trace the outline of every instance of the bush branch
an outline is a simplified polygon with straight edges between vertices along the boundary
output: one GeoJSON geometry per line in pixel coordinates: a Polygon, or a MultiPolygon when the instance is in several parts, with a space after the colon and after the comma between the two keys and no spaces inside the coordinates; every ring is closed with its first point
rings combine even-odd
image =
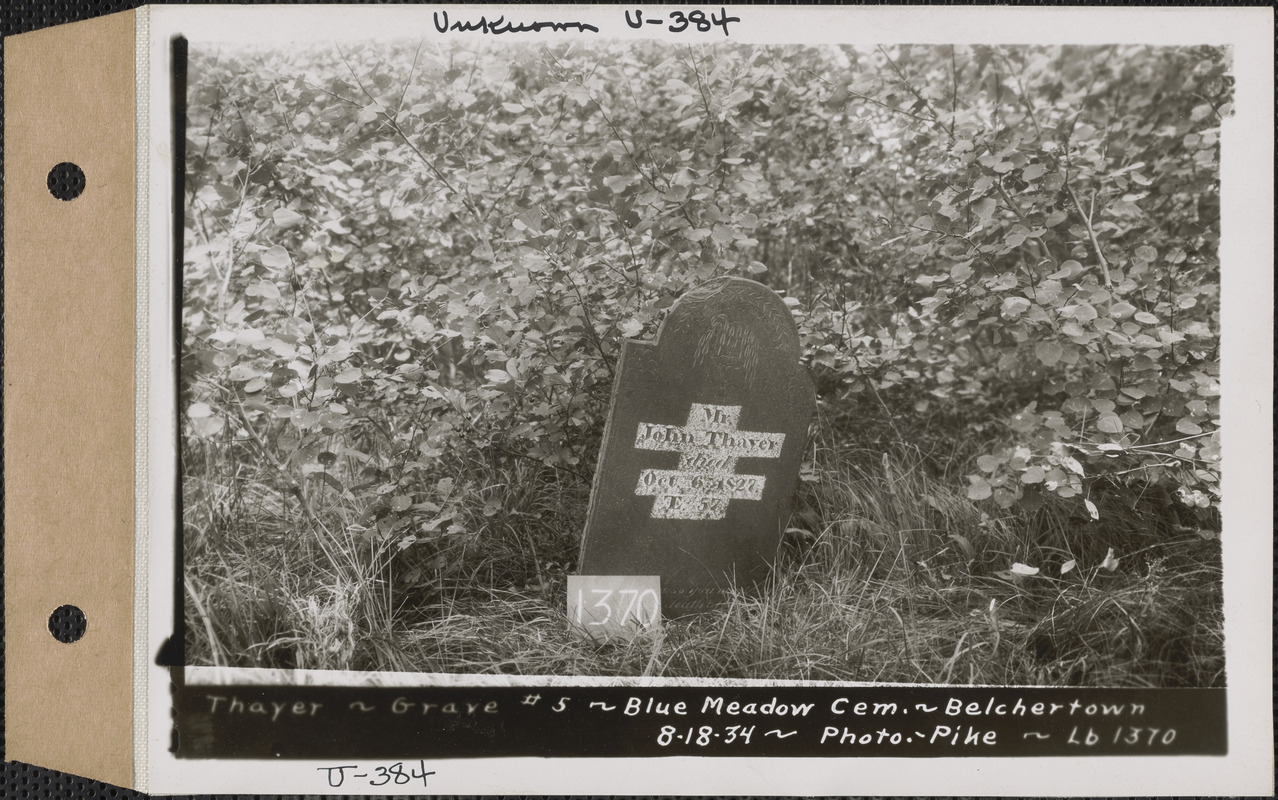
{"type": "Polygon", "coordinates": [[[1066,189],[1071,200],[1079,216],[1083,221],[1094,251],[1098,259],[1102,272],[1104,284],[1107,288],[1113,287],[1109,272],[1107,263],[1093,228],[1091,215],[1085,214],[1073,189],[1067,182],[1066,189]]]}

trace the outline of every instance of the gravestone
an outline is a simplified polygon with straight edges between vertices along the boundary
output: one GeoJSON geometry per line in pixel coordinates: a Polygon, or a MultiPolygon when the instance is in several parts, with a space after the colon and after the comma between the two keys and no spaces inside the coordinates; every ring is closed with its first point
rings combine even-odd
{"type": "Polygon", "coordinates": [[[811,377],[799,362],[800,348],[795,322],[780,296],[760,283],[740,278],[721,278],[687,292],[675,303],[652,343],[624,340],[588,514],[579,570],[584,575],[660,575],[662,614],[672,618],[713,608],[733,583],[748,590],[767,577],[773,565],[793,494],[816,398],[811,377]]]}

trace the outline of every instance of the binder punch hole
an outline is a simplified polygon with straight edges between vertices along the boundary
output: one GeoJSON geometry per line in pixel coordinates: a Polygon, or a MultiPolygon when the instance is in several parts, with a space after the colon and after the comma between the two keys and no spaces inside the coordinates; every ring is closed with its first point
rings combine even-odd
{"type": "Polygon", "coordinates": [[[48,628],[53,637],[64,644],[71,644],[82,638],[86,632],[87,622],[85,615],[79,608],[73,605],[63,605],[56,609],[49,617],[48,628]]]}
{"type": "Polygon", "coordinates": [[[86,186],[86,178],[82,169],[76,164],[69,162],[62,162],[53,167],[49,172],[47,178],[47,188],[54,197],[63,201],[70,201],[78,197],[84,190],[86,186]]]}

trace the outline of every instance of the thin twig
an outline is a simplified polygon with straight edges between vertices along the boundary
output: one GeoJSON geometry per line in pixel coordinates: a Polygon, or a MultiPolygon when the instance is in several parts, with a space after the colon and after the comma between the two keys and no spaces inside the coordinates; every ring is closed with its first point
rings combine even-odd
{"type": "Polygon", "coordinates": [[[1101,267],[1104,283],[1107,288],[1112,287],[1107,261],[1104,256],[1092,226],[1092,217],[1084,213],[1072,187],[1067,181],[1065,187],[1072,202],[1078,214],[1083,221],[1092,245],[1101,267]]]}
{"type": "Polygon", "coordinates": [[[393,114],[381,104],[379,100],[366,88],[362,80],[340,47],[336,46],[338,52],[351,75],[360,89],[371,102],[381,107],[378,115],[382,120],[418,158],[425,167],[451,192],[456,195],[479,224],[478,234],[483,242],[491,248],[491,238],[485,223],[486,216],[481,214],[467,190],[459,191],[442,172],[409,138],[399,125],[397,118],[398,110],[393,114]]]}
{"type": "Polygon", "coordinates": [[[931,104],[910,82],[906,77],[903,72],[883,46],[879,44],[879,49],[886,59],[903,84],[932,115],[931,120],[935,124],[940,125],[940,121],[936,111],[931,104]]]}
{"type": "Polygon", "coordinates": [[[396,107],[395,118],[397,119],[399,114],[402,110],[407,91],[410,86],[415,73],[422,47],[425,42],[424,38],[419,42],[415,52],[413,61],[408,74],[401,91],[399,100],[396,107]]]}
{"type": "Polygon", "coordinates": [[[951,112],[949,131],[951,139],[954,139],[955,123],[955,119],[957,114],[958,72],[955,54],[955,47],[952,43],[950,46],[950,60],[952,83],[951,112]]]}
{"type": "MultiPolygon", "coordinates": [[[[995,48],[995,51],[1004,64],[1016,83],[1019,94],[1018,98],[1024,106],[1037,134],[1040,141],[1043,139],[1043,132],[1040,126],[1033,108],[1025,89],[1024,84],[1019,74],[1012,70],[1010,62],[1000,48],[995,48]]],[[[1022,63],[1022,72],[1024,66],[1022,63]]]]}

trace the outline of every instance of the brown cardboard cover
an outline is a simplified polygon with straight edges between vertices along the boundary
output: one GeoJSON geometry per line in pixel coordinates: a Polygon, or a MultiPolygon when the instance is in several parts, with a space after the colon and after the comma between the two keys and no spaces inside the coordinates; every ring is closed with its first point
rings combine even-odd
{"type": "Polygon", "coordinates": [[[135,163],[134,13],[130,12],[8,38],[5,43],[4,362],[6,757],[122,785],[134,783],[132,736],[135,220],[135,163]],[[87,616],[87,632],[79,642],[62,645],[48,631],[49,614],[62,604],[76,604],[87,616]],[[88,186],[78,198],[64,203],[45,188],[48,171],[63,160],[80,165],[88,186]]]}

